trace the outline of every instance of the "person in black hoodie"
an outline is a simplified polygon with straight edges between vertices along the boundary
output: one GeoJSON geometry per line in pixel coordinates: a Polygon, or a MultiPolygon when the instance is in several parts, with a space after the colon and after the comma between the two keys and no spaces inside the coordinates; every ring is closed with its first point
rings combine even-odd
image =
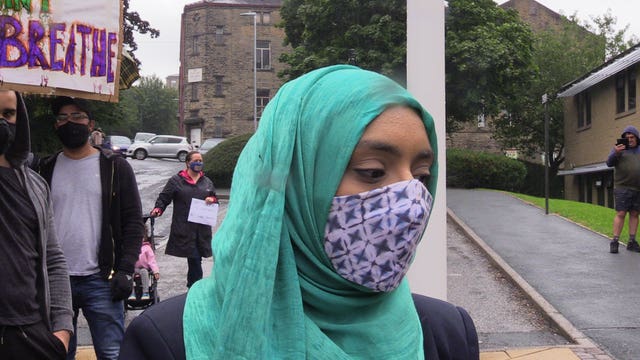
{"type": "Polygon", "coordinates": [[[3,294],[0,298],[0,359],[64,359],[72,332],[72,317],[71,294],[66,261],[57,240],[53,226],[52,211],[49,190],[44,180],[26,165],[30,147],[29,122],[22,98],[16,91],[0,90],[0,235],[0,282],[3,286],[3,294]]]}
{"type": "MultiPolygon", "coordinates": [[[[127,161],[121,157],[113,155],[110,151],[89,145],[89,135],[94,126],[88,102],[81,99],[66,97],[56,97],[51,106],[56,117],[55,132],[62,142],[63,151],[40,161],[40,172],[50,185],[53,199],[56,231],[69,266],[74,314],[74,330],[77,325],[78,310],[82,309],[91,331],[94,348],[99,359],[117,359],[124,332],[124,301],[131,293],[134,265],[138,257],[144,231],[140,198],[134,173],[127,161]]],[[[69,359],[74,359],[77,343],[75,335],[70,342],[69,359]]]]}

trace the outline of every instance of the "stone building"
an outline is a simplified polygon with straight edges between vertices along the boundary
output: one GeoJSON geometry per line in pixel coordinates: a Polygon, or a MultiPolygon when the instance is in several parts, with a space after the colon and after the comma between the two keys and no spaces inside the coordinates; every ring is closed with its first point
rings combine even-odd
{"type": "Polygon", "coordinates": [[[179,124],[181,133],[188,137],[192,144],[199,145],[204,139],[214,137],[226,137],[253,132],[263,109],[282,84],[276,73],[283,69],[277,58],[286,50],[283,45],[284,31],[274,25],[281,21],[279,10],[282,0],[205,0],[184,6],[181,24],[179,91],[179,124]],[[257,115],[254,120],[254,103],[257,115]],[[254,40],[256,61],[254,65],[254,40]],[[254,68],[256,84],[254,88],[254,68]]]}

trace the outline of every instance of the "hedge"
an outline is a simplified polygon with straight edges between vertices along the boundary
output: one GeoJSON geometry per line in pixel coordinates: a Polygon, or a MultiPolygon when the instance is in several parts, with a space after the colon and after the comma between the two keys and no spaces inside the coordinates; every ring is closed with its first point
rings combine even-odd
{"type": "Polygon", "coordinates": [[[249,139],[254,134],[245,134],[236,136],[223,141],[209,151],[203,156],[204,164],[204,169],[205,175],[211,179],[217,188],[230,188],[233,174],[239,155],[249,139]]]}
{"type": "Polygon", "coordinates": [[[461,149],[448,149],[446,154],[447,160],[447,174],[446,178],[448,187],[461,188],[486,188],[518,192],[522,188],[527,172],[525,165],[520,161],[509,158],[505,156],[461,149]]]}

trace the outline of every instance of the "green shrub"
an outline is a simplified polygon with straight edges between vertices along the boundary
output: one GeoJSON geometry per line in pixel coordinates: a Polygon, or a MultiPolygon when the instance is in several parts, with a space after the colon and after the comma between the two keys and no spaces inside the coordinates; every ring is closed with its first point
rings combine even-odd
{"type": "MultiPolygon", "coordinates": [[[[545,197],[544,180],[544,166],[541,164],[537,164],[523,161],[523,163],[527,169],[527,173],[522,187],[519,192],[525,194],[540,197],[545,197]]],[[[550,171],[549,176],[549,194],[551,198],[557,198],[561,199],[564,198],[564,178],[561,176],[553,175],[550,171]]]]}
{"type": "Polygon", "coordinates": [[[249,139],[254,134],[244,134],[238,136],[232,137],[220,143],[203,156],[204,164],[204,169],[205,175],[211,179],[217,188],[230,188],[233,174],[239,155],[249,139]]]}
{"type": "Polygon", "coordinates": [[[470,188],[486,188],[510,191],[519,191],[524,181],[526,174],[526,167],[520,162],[502,155],[498,155],[462,149],[448,149],[446,154],[447,160],[447,187],[470,188]]]}

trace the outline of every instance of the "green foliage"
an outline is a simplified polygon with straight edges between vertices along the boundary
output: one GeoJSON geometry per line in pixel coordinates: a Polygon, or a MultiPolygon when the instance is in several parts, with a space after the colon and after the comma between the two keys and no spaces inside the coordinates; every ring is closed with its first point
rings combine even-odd
{"type": "Polygon", "coordinates": [[[533,36],[529,27],[520,20],[516,12],[512,10],[507,11],[497,6],[493,0],[449,0],[449,9],[445,22],[446,97],[447,127],[449,131],[456,129],[457,124],[475,119],[476,115],[494,116],[505,109],[509,111],[520,95],[524,93],[538,72],[533,62],[533,36]]]}
{"type": "MultiPolygon", "coordinates": [[[[534,196],[544,196],[545,192],[544,185],[544,167],[542,164],[538,164],[522,161],[523,165],[525,165],[527,173],[522,186],[518,192],[534,196]]],[[[564,178],[561,176],[555,176],[549,172],[549,187],[550,197],[557,198],[564,198],[564,178]]]]}
{"type": "Polygon", "coordinates": [[[460,149],[448,149],[446,154],[447,168],[447,186],[461,188],[486,188],[511,191],[519,191],[524,181],[526,174],[526,168],[522,163],[504,156],[460,149]]]}
{"type": "Polygon", "coordinates": [[[166,87],[161,79],[154,75],[149,77],[142,77],[137,85],[129,89],[122,91],[122,104],[127,121],[128,132],[133,134],[140,131],[145,132],[150,132],[158,134],[177,134],[177,128],[178,122],[177,118],[178,104],[177,99],[178,95],[176,89],[166,87]]]}
{"type": "MultiPolygon", "coordinates": [[[[611,238],[613,235],[612,225],[615,214],[615,210],[602,206],[568,200],[556,199],[549,199],[549,212],[556,214],[582,225],[596,232],[611,238]]],[[[543,209],[545,208],[545,199],[543,198],[514,193],[512,195],[543,209]]],[[[624,229],[622,231],[623,234],[628,233],[628,227],[625,221],[624,229]]]]}
{"type": "Polygon", "coordinates": [[[292,46],[292,53],[283,53],[279,60],[290,67],[278,74],[287,81],[319,67],[349,62],[350,55],[355,55],[354,61],[359,67],[382,73],[403,84],[406,82],[406,0],[375,0],[369,1],[347,0],[284,0],[281,9],[282,23],[278,25],[283,27],[285,32],[285,43],[292,46]]]}
{"type": "Polygon", "coordinates": [[[253,133],[235,136],[223,141],[209,151],[203,156],[204,164],[204,169],[205,175],[211,179],[216,187],[221,188],[230,188],[233,174],[239,155],[253,133]]]}

